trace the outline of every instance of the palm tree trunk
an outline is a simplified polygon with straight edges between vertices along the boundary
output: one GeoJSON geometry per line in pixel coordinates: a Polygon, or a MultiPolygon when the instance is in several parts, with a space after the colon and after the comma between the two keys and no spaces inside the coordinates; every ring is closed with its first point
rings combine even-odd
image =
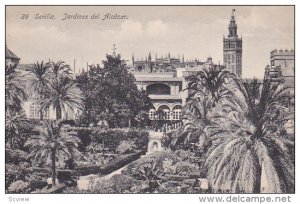
{"type": "Polygon", "coordinates": [[[257,168],[256,177],[254,185],[254,188],[253,193],[261,193],[261,183],[262,171],[262,167],[260,164],[257,168]]]}
{"type": "Polygon", "coordinates": [[[40,112],[40,120],[43,120],[43,111],[42,110],[38,111],[40,112]]]}
{"type": "Polygon", "coordinates": [[[52,163],[52,186],[55,186],[56,184],[56,160],[55,162],[56,155],[55,151],[53,148],[51,157],[52,163]]]}
{"type": "Polygon", "coordinates": [[[56,119],[57,121],[61,119],[62,118],[62,114],[61,107],[59,106],[57,106],[56,111],[56,119]]]}

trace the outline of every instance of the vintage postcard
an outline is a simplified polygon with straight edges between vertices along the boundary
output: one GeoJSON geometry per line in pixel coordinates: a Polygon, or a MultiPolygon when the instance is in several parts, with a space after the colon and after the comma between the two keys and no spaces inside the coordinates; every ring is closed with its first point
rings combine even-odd
{"type": "Polygon", "coordinates": [[[222,193],[226,194],[295,193],[295,6],[228,6],[140,6],[42,5],[5,5],[5,194],[83,194],[213,194],[222,193]]]}

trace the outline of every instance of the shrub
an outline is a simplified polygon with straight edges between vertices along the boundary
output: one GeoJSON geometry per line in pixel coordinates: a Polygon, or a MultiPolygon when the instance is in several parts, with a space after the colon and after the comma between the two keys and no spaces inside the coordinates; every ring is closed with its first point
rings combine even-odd
{"type": "Polygon", "coordinates": [[[128,165],[126,169],[123,170],[123,174],[131,177],[137,180],[141,180],[146,182],[149,186],[146,192],[162,192],[175,193],[182,190],[182,189],[172,184],[172,179],[176,176],[179,180],[187,177],[191,175],[195,171],[199,170],[198,165],[194,163],[193,158],[193,154],[189,152],[185,151],[175,151],[175,152],[168,150],[169,151],[156,152],[152,154],[146,156],[128,165]],[[163,184],[167,182],[171,183],[163,184]]]}
{"type": "Polygon", "coordinates": [[[125,141],[121,141],[121,142],[117,148],[117,150],[116,148],[117,153],[122,154],[132,153],[133,151],[136,147],[135,143],[134,141],[130,141],[124,140],[125,141]]]}
{"type": "Polygon", "coordinates": [[[26,193],[30,185],[29,182],[25,182],[21,180],[19,180],[14,182],[8,187],[9,194],[10,193],[26,193]]]}
{"type": "Polygon", "coordinates": [[[148,132],[136,129],[132,129],[127,132],[123,130],[110,129],[106,130],[102,129],[104,130],[93,131],[92,136],[92,141],[93,141],[99,144],[102,144],[104,138],[104,144],[105,148],[107,148],[111,150],[116,151],[116,150],[121,142],[125,140],[132,141],[134,141],[135,146],[136,146],[135,150],[141,150],[144,152],[148,151],[147,150],[148,138],[148,132]]]}
{"type": "Polygon", "coordinates": [[[13,164],[17,164],[21,162],[26,162],[29,160],[27,159],[28,153],[18,149],[14,149],[6,148],[5,151],[5,163],[13,164]]]}
{"type": "Polygon", "coordinates": [[[87,129],[78,129],[77,132],[77,136],[81,141],[81,143],[79,143],[79,149],[80,151],[84,151],[87,146],[90,145],[91,141],[92,141],[91,136],[92,138],[92,134],[91,130],[87,129]]]}
{"type": "Polygon", "coordinates": [[[22,162],[17,165],[13,164],[5,164],[5,179],[6,189],[14,182],[18,180],[24,180],[27,178],[25,177],[29,175],[32,173],[32,169],[30,168],[30,164],[25,162],[22,162]]]}

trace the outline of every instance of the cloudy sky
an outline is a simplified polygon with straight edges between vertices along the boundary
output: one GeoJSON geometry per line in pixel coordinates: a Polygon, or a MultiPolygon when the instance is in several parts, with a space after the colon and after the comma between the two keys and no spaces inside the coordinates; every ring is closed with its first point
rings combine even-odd
{"type": "Polygon", "coordinates": [[[75,58],[77,68],[86,66],[86,63],[93,64],[101,63],[107,53],[111,53],[113,44],[117,45],[117,51],[124,58],[129,60],[134,52],[135,58],[145,58],[150,51],[154,59],[155,53],[159,56],[165,55],[170,52],[172,56],[181,57],[184,53],[185,59],[193,59],[198,58],[203,61],[210,55],[215,63],[223,63],[223,54],[222,47],[223,35],[227,35],[231,10],[235,7],[235,14],[238,27],[238,33],[243,39],[243,77],[263,77],[264,68],[269,62],[270,51],[276,48],[281,49],[294,49],[294,8],[290,6],[271,6],[267,7],[243,6],[227,6],[223,7],[217,6],[159,6],[144,7],[138,6],[117,6],[113,7],[109,6],[104,7],[98,6],[73,6],[63,7],[53,6],[49,7],[43,6],[26,7],[14,6],[6,6],[6,41],[9,48],[21,58],[21,63],[31,63],[43,60],[64,60],[72,66],[75,58]],[[101,19],[95,20],[64,20],[65,14],[72,15],[86,15],[90,18],[92,14],[100,14],[101,19]],[[126,15],[128,19],[122,20],[101,20],[106,13],[126,15]],[[55,19],[35,20],[36,14],[43,15],[54,15],[55,19]],[[21,19],[22,14],[29,14],[28,19],[21,19]]]}

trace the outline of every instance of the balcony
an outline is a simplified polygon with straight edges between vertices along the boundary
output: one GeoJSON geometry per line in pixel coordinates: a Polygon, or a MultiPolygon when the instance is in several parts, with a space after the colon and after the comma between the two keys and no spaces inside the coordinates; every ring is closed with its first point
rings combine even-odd
{"type": "Polygon", "coordinates": [[[180,100],[182,99],[181,95],[164,95],[152,94],[148,96],[152,99],[163,100],[180,100]]]}

